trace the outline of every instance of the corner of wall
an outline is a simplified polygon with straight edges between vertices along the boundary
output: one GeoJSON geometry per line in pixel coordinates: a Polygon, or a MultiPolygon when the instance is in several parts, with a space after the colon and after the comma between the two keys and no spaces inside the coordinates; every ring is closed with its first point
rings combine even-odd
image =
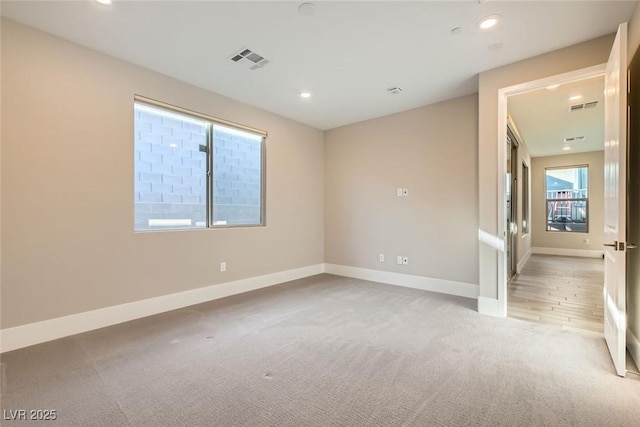
{"type": "Polygon", "coordinates": [[[502,308],[500,303],[498,299],[483,297],[478,297],[478,311],[480,314],[503,318],[506,317],[506,309],[502,308]]]}

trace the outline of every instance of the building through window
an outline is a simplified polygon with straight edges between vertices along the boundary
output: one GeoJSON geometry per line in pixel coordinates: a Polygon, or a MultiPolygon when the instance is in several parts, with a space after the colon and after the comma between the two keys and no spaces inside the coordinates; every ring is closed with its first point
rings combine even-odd
{"type": "Polygon", "coordinates": [[[171,229],[251,226],[264,225],[264,163],[266,133],[169,106],[146,103],[136,100],[134,107],[134,203],[136,231],[171,229]]]}
{"type": "Polygon", "coordinates": [[[547,231],[564,232],[588,232],[588,166],[576,166],[575,167],[549,168],[545,169],[545,187],[547,214],[547,231]]]}

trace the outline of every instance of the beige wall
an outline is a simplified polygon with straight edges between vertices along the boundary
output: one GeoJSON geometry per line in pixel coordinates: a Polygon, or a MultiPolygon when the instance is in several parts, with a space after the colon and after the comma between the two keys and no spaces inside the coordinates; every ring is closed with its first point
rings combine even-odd
{"type": "Polygon", "coordinates": [[[2,317],[2,329],[85,311],[323,262],[323,132],[62,40],[9,21],[2,21],[2,317]],[[256,228],[133,233],[133,97],[135,93],[268,131],[267,166],[267,226],[256,228]],[[219,262],[227,261],[227,273],[219,273],[219,262]]]}
{"type": "Polygon", "coordinates": [[[635,8],[632,16],[628,24],[628,32],[627,55],[627,59],[628,63],[630,63],[635,53],[640,45],[640,1],[638,1],[635,8]]]}
{"type": "MultiPolygon", "coordinates": [[[[1,243],[3,234],[2,233],[2,167],[1,168],[2,162],[2,104],[1,99],[2,77],[2,70],[0,65],[0,310],[2,306],[2,266],[3,262],[2,253],[2,245],[1,243]]],[[[0,57],[2,50],[2,31],[3,23],[2,19],[0,19],[0,57]]],[[[0,329],[2,328],[1,315],[0,316],[0,329]]],[[[2,6],[0,2],[0,10],[2,6]]]]}
{"type": "Polygon", "coordinates": [[[473,95],[327,131],[325,135],[325,217],[325,261],[329,263],[477,284],[478,276],[477,237],[477,96],[473,95]],[[397,255],[409,257],[409,266],[396,265],[397,255]],[[396,188],[408,188],[409,197],[397,197],[396,188]],[[378,262],[381,253],[386,255],[385,263],[378,262]]]}
{"type": "MultiPolygon", "coordinates": [[[[607,61],[613,40],[611,35],[552,52],[481,73],[479,77],[479,117],[478,138],[479,152],[478,167],[479,228],[488,234],[498,237],[498,211],[497,202],[498,174],[497,151],[498,131],[498,89],[603,63],[607,61]]],[[[484,243],[476,243],[479,247],[479,273],[480,297],[497,299],[497,281],[498,249],[484,243]]]]}
{"type": "Polygon", "coordinates": [[[604,240],[604,221],[603,217],[604,199],[604,151],[593,152],[532,158],[532,208],[533,223],[532,244],[533,248],[552,248],[602,251],[604,240]],[[589,165],[589,233],[578,233],[550,232],[546,231],[545,180],[545,168],[572,166],[582,166],[589,165]],[[585,245],[584,239],[589,239],[590,243],[585,245]]]}

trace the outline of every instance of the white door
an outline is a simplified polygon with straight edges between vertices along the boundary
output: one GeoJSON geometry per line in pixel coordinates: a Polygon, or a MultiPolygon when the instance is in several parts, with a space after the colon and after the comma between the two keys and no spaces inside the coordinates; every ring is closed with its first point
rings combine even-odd
{"type": "Polygon", "coordinates": [[[626,230],[626,151],[627,81],[626,77],[627,61],[626,57],[627,43],[627,24],[623,23],[619,27],[607,65],[605,79],[605,139],[604,162],[604,193],[605,251],[604,334],[617,374],[625,377],[626,339],[626,276],[625,272],[626,230]]]}

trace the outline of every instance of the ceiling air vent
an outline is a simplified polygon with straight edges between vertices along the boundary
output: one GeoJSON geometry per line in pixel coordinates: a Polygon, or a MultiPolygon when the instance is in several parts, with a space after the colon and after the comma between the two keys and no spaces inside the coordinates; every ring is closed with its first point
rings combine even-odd
{"type": "Polygon", "coordinates": [[[229,57],[233,62],[240,63],[248,66],[251,70],[255,70],[261,68],[270,62],[259,54],[245,47],[241,49],[229,57]]]}
{"type": "Polygon", "coordinates": [[[571,142],[581,142],[585,140],[587,138],[584,136],[578,136],[574,137],[564,138],[564,142],[566,143],[571,142]]]}
{"type": "Polygon", "coordinates": [[[590,102],[581,104],[570,105],[570,112],[586,109],[591,109],[596,107],[598,103],[598,101],[592,101],[594,102],[590,102]]]}

